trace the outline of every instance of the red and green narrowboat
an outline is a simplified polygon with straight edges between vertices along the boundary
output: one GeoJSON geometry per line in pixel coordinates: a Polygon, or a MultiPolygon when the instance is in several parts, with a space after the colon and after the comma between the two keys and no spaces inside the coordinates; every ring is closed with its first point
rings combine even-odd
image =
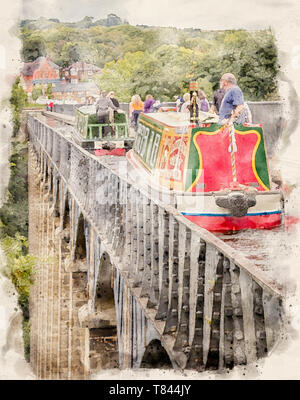
{"type": "Polygon", "coordinates": [[[133,149],[127,153],[127,158],[131,165],[131,170],[139,177],[141,182],[146,182],[161,195],[169,194],[178,210],[189,220],[210,231],[231,231],[245,229],[269,229],[282,224],[284,202],[281,191],[273,189],[270,177],[262,125],[237,124],[224,126],[216,123],[217,118],[208,119],[212,114],[200,112],[200,121],[197,125],[190,123],[189,113],[162,112],[156,113],[140,114],[136,138],[133,149]]]}

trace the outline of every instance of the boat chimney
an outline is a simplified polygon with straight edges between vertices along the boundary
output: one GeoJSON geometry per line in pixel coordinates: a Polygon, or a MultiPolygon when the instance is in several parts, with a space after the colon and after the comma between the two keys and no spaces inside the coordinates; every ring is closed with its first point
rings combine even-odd
{"type": "Polygon", "coordinates": [[[199,112],[198,95],[197,97],[198,91],[198,84],[196,80],[192,80],[189,85],[190,93],[190,122],[194,124],[198,124],[199,120],[199,112]]]}

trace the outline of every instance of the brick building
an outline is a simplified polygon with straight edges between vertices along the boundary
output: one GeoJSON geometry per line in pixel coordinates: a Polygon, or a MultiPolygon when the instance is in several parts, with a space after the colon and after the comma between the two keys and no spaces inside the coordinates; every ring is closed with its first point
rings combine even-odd
{"type": "Polygon", "coordinates": [[[63,68],[62,77],[65,78],[66,82],[70,83],[75,84],[79,82],[84,82],[91,81],[92,76],[96,74],[100,74],[101,73],[101,69],[95,65],[86,63],[82,61],[79,61],[75,63],[64,69],[63,68]]]}
{"type": "Polygon", "coordinates": [[[51,61],[49,57],[45,57],[41,56],[33,62],[24,63],[23,68],[21,72],[21,83],[26,91],[27,93],[31,93],[33,89],[34,85],[42,84],[45,88],[50,83],[54,85],[60,82],[60,69],[58,65],[51,61]]]}
{"type": "Polygon", "coordinates": [[[95,83],[93,82],[66,83],[64,80],[60,83],[56,84],[52,89],[52,93],[53,99],[65,101],[72,101],[78,103],[86,103],[90,97],[95,97],[99,96],[99,90],[95,83]]]}

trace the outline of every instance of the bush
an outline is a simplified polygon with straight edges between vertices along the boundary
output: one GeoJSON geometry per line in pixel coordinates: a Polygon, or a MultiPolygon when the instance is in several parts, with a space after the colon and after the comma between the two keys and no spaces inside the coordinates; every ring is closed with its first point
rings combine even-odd
{"type": "MultiPolygon", "coordinates": [[[[115,112],[114,115],[114,123],[126,123],[126,115],[125,113],[121,113],[115,112]]],[[[88,124],[98,124],[98,118],[96,114],[91,114],[93,115],[89,115],[88,122],[88,124]]]]}
{"type": "Polygon", "coordinates": [[[11,93],[10,102],[12,107],[12,111],[13,117],[12,115],[13,123],[13,137],[14,135],[15,137],[19,130],[21,122],[20,121],[20,115],[22,110],[26,104],[27,100],[27,95],[25,91],[21,85],[20,87],[20,78],[18,77],[13,85],[11,93]]]}
{"type": "Polygon", "coordinates": [[[14,238],[7,236],[2,237],[1,242],[1,246],[6,258],[6,266],[2,272],[13,282],[18,294],[18,303],[22,311],[23,317],[22,325],[23,331],[24,351],[25,359],[29,362],[30,348],[30,333],[29,310],[29,302],[30,288],[33,283],[36,260],[36,258],[28,253],[28,242],[26,238],[17,233],[14,238]]]}
{"type": "Polygon", "coordinates": [[[24,355],[27,362],[31,361],[30,360],[30,328],[31,328],[29,319],[23,319],[22,324],[23,335],[24,349],[24,355]]]}
{"type": "Polygon", "coordinates": [[[19,142],[14,142],[12,152],[10,159],[11,172],[8,187],[8,198],[0,210],[0,235],[7,235],[13,237],[18,233],[26,237],[28,234],[28,189],[27,184],[28,180],[27,165],[28,158],[27,155],[27,143],[19,142]]]}
{"type": "Polygon", "coordinates": [[[42,96],[43,93],[42,88],[39,84],[38,86],[35,86],[32,91],[32,98],[35,102],[40,96],[42,96]]]}
{"type": "MultiPolygon", "coordinates": [[[[7,200],[0,210],[0,229],[1,247],[4,253],[6,260],[6,264],[2,271],[13,283],[18,294],[18,303],[22,311],[23,317],[22,328],[23,326],[24,351],[25,359],[29,362],[30,346],[29,300],[30,288],[33,282],[36,261],[36,257],[28,253],[28,205],[27,152],[27,143],[14,139],[12,146],[12,152],[10,158],[10,178],[8,188],[8,196],[7,200]]],[[[12,91],[11,102],[14,110],[18,109],[18,121],[14,123],[14,130],[18,133],[19,120],[22,103],[18,94],[23,93],[18,90],[18,83],[16,82],[12,91]]]]}

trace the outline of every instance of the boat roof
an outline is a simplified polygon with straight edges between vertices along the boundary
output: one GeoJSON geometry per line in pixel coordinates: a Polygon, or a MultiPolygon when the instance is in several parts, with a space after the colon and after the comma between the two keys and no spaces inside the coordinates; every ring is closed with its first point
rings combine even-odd
{"type": "MultiPolygon", "coordinates": [[[[142,113],[143,117],[150,118],[154,120],[170,127],[187,127],[191,125],[190,120],[190,114],[182,112],[157,112],[155,113],[142,113]]],[[[202,121],[209,117],[213,118],[206,122],[218,122],[218,117],[214,114],[209,113],[200,111],[200,121],[202,121]]]]}

